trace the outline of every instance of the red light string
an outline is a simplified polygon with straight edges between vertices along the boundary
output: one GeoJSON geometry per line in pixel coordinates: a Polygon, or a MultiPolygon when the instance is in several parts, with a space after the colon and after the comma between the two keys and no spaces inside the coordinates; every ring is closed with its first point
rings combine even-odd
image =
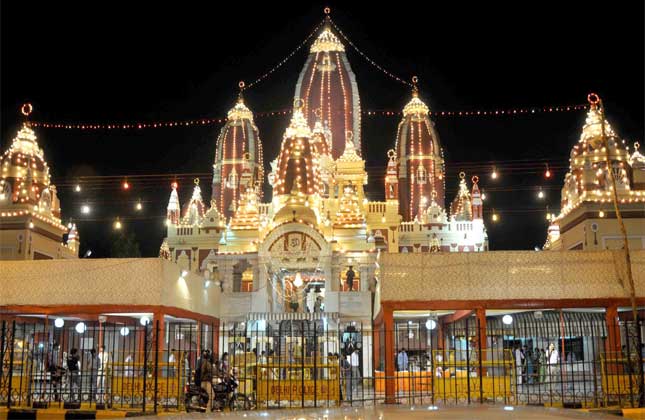
{"type": "MultiPolygon", "coordinates": [[[[202,118],[197,119],[178,121],[140,122],[120,123],[116,122],[110,123],[73,123],[32,121],[28,123],[33,127],[73,130],[134,130],[156,128],[169,128],[199,126],[205,126],[225,123],[228,118],[202,118]]],[[[548,106],[487,110],[453,111],[431,111],[430,115],[434,117],[499,117],[518,116],[562,112],[569,112],[588,109],[588,105],[582,104],[575,105],[548,106]]],[[[371,117],[381,117],[402,116],[402,111],[386,110],[364,110],[361,114],[371,117]]],[[[266,117],[291,115],[291,110],[285,109],[255,113],[255,117],[266,117]]]]}

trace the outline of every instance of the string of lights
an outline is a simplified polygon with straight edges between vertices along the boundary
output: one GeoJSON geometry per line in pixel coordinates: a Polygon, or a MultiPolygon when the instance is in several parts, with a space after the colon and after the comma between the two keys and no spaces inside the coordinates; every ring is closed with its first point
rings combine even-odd
{"type": "Polygon", "coordinates": [[[244,87],[243,90],[249,89],[266,79],[286,63],[300,50],[305,46],[308,42],[318,31],[323,24],[324,24],[325,20],[323,19],[312,31],[303,41],[282,60],[268,71],[257,78],[244,87]]]}
{"type": "MultiPolygon", "coordinates": [[[[201,118],[186,120],[174,120],[149,122],[90,122],[86,123],[78,122],[56,122],[34,121],[29,122],[32,127],[37,127],[51,129],[80,130],[104,130],[108,131],[123,130],[133,130],[167,128],[174,128],[217,125],[225,123],[228,118],[201,118]]],[[[536,106],[515,108],[505,108],[481,110],[445,111],[430,111],[430,115],[434,117],[506,117],[523,116],[550,113],[558,113],[585,110],[589,106],[582,104],[566,105],[536,106]]],[[[363,110],[362,114],[369,117],[397,117],[402,115],[402,111],[392,110],[363,110]]],[[[291,110],[283,109],[254,113],[256,118],[291,115],[291,110]]]]}
{"type": "Polygon", "coordinates": [[[370,64],[383,73],[392,79],[398,82],[411,88],[414,88],[414,84],[405,80],[384,68],[377,63],[368,56],[355,45],[344,33],[335,23],[330,17],[329,21],[333,26],[336,30],[354,50],[370,64]]]}

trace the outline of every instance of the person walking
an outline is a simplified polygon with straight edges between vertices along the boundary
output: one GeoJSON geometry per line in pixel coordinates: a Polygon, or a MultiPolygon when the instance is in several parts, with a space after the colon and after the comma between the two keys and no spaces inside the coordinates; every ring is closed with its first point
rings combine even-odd
{"type": "Polygon", "coordinates": [[[74,402],[80,402],[80,371],[78,349],[76,348],[72,348],[67,358],[68,380],[69,387],[70,391],[70,400],[74,402]]]}
{"type": "Polygon", "coordinates": [[[402,348],[398,354],[397,357],[397,366],[399,371],[407,371],[408,369],[408,356],[406,352],[405,348],[402,348]]]}

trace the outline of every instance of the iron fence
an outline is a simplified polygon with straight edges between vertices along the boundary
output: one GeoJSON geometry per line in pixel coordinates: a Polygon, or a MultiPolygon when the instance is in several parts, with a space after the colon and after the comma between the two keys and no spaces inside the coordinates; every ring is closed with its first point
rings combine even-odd
{"type": "MultiPolygon", "coordinates": [[[[440,405],[461,404],[546,405],[572,407],[643,406],[643,323],[628,322],[607,326],[603,317],[587,314],[572,316],[553,311],[537,317],[532,313],[514,315],[511,323],[504,323],[501,317],[488,317],[485,326],[473,315],[451,323],[432,320],[395,318],[393,330],[352,322],[322,319],[269,322],[262,319],[221,325],[217,332],[212,325],[167,321],[163,324],[70,322],[58,326],[51,322],[16,320],[0,321],[0,403],[10,407],[40,407],[95,408],[158,411],[185,410],[186,386],[195,382],[194,372],[205,360],[200,351],[210,349],[213,355],[214,385],[235,377],[243,404],[235,408],[286,408],[350,406],[389,403],[440,405]]],[[[230,397],[216,394],[214,399],[230,397]]]]}

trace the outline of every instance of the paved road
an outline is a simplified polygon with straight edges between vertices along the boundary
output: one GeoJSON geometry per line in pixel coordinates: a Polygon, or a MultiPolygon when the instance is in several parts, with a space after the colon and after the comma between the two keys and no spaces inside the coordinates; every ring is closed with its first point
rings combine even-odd
{"type": "Polygon", "coordinates": [[[385,420],[458,419],[481,420],[494,419],[533,420],[544,419],[549,420],[572,419],[616,419],[616,416],[585,412],[569,409],[555,409],[532,407],[477,406],[463,407],[405,406],[379,406],[375,407],[327,409],[291,410],[265,410],[245,412],[231,412],[202,414],[198,413],[180,414],[164,416],[164,419],[182,420],[189,419],[215,419],[219,418],[232,419],[257,419],[266,418],[282,420],[385,420]]]}

